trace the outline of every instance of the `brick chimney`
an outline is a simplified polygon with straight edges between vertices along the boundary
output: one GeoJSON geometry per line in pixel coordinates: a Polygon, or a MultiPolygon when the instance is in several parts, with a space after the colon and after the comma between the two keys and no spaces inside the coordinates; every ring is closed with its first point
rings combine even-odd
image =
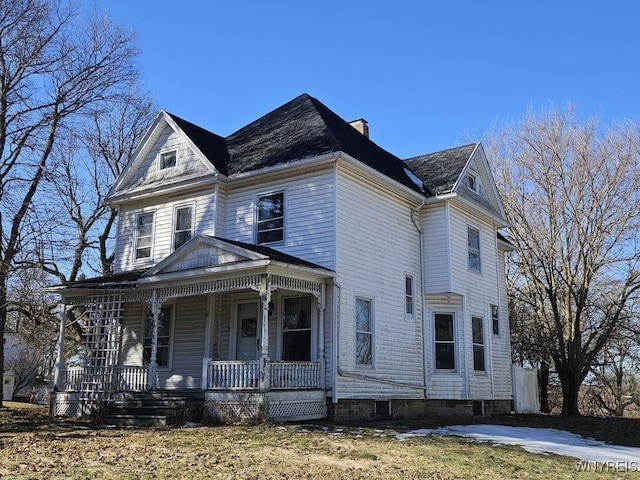
{"type": "Polygon", "coordinates": [[[369,130],[368,123],[365,119],[359,118],[361,119],[354,120],[350,122],[349,121],[350,125],[366,137],[369,138],[369,130]]]}

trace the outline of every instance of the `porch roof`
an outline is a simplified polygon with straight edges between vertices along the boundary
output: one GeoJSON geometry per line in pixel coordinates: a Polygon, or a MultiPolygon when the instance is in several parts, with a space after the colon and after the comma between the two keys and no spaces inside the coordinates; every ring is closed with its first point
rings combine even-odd
{"type": "MultiPolygon", "coordinates": [[[[268,264],[275,265],[296,267],[295,271],[308,270],[322,276],[333,276],[334,272],[330,269],[292,255],[284,253],[267,246],[251,244],[225,238],[198,234],[173,253],[152,267],[123,272],[64,283],[49,288],[48,290],[61,293],[66,290],[85,289],[118,289],[137,288],[142,284],[167,274],[162,270],[184,258],[203,244],[220,247],[227,245],[234,254],[238,255],[242,258],[226,264],[224,270],[227,273],[234,270],[244,270],[248,267],[264,266],[268,264]],[[256,259],[261,261],[256,265],[256,259]]],[[[178,275],[184,273],[185,278],[192,278],[200,271],[208,273],[216,273],[210,270],[223,265],[202,265],[189,268],[181,268],[173,271],[171,277],[175,280],[178,275]]]]}

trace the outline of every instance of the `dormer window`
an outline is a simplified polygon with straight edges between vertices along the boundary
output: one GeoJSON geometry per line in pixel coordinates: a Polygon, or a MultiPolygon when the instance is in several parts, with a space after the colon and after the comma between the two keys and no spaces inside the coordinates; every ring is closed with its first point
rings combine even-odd
{"type": "Polygon", "coordinates": [[[477,193],[478,191],[478,181],[476,175],[469,173],[467,176],[467,187],[471,190],[477,193]]]}
{"type": "Polygon", "coordinates": [[[166,152],[160,154],[159,169],[162,170],[176,167],[177,161],[177,152],[174,150],[166,152]]]}

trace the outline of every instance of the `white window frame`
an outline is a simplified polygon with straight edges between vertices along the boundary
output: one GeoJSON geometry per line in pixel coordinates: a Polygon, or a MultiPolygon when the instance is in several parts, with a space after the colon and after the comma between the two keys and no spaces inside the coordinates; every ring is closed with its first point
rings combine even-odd
{"type": "Polygon", "coordinates": [[[404,284],[405,294],[404,296],[405,300],[405,304],[404,308],[406,317],[414,318],[416,309],[415,294],[415,282],[413,276],[408,274],[404,276],[405,283],[404,284]],[[407,286],[407,281],[410,281],[410,291],[408,291],[407,286]]]}
{"type": "Polygon", "coordinates": [[[142,210],[135,213],[135,218],[134,241],[134,245],[133,252],[134,262],[139,262],[146,261],[153,258],[153,251],[155,235],[155,230],[156,210],[142,210]],[[138,242],[140,237],[138,228],[139,226],[138,222],[141,215],[147,215],[152,214],[152,226],[150,249],[150,253],[148,257],[138,257],[138,242]]]}
{"type": "MultiPolygon", "coordinates": [[[[158,370],[171,370],[173,367],[173,355],[175,335],[176,301],[169,301],[162,305],[161,308],[170,308],[170,324],[169,328],[170,332],[169,337],[167,359],[167,366],[162,366],[158,365],[158,370]]],[[[142,353],[141,358],[142,366],[148,366],[145,362],[144,353],[145,347],[144,343],[147,338],[146,324],[147,316],[150,311],[149,307],[143,310],[142,325],[142,353]]]]}
{"type": "MultiPolygon", "coordinates": [[[[174,206],[173,210],[172,233],[171,239],[172,251],[176,251],[176,235],[179,231],[177,230],[178,210],[185,208],[191,208],[191,227],[190,229],[191,233],[189,239],[183,243],[183,245],[190,240],[194,236],[195,230],[195,203],[182,203],[174,206]]],[[[187,231],[185,230],[180,230],[180,232],[187,231]]]]}
{"type": "Polygon", "coordinates": [[[178,162],[178,151],[176,148],[162,150],[158,154],[157,167],[157,171],[162,171],[169,170],[177,168],[178,162]],[[175,163],[173,166],[163,167],[163,159],[172,154],[175,156],[175,163]]]}
{"type": "MultiPolygon", "coordinates": [[[[287,300],[309,296],[305,294],[299,295],[288,295],[280,297],[277,302],[278,306],[278,311],[274,313],[277,315],[277,334],[278,336],[276,344],[277,351],[276,354],[276,359],[283,362],[284,340],[285,329],[284,322],[285,302],[287,300]]],[[[318,354],[317,347],[318,340],[317,335],[317,303],[315,298],[312,294],[310,297],[311,305],[310,320],[311,318],[311,340],[310,361],[317,361],[318,354]]]]}
{"type": "Polygon", "coordinates": [[[471,328],[472,350],[473,371],[477,374],[482,374],[486,373],[486,344],[485,325],[484,318],[481,316],[473,315],[471,318],[471,328]],[[482,368],[476,368],[476,348],[481,348],[482,352],[482,368]],[[476,321],[480,321],[480,326],[481,342],[477,342],[474,333],[474,324],[476,321]]]}
{"type": "Polygon", "coordinates": [[[480,273],[482,272],[481,240],[481,230],[478,228],[467,224],[467,265],[468,269],[475,272],[480,273]],[[478,242],[478,247],[476,248],[471,246],[471,233],[474,232],[477,234],[478,242]],[[472,255],[477,255],[478,263],[478,267],[472,267],[471,263],[472,255]]]}
{"type": "Polygon", "coordinates": [[[375,332],[374,321],[375,317],[374,302],[373,298],[370,298],[362,296],[356,296],[354,304],[354,320],[355,340],[354,359],[356,367],[361,368],[374,368],[375,362],[375,344],[374,339],[375,332]],[[367,302],[369,305],[369,331],[358,330],[357,313],[359,301],[367,302]],[[360,362],[358,354],[358,335],[368,335],[370,341],[369,345],[370,351],[370,361],[367,363],[360,362]]]}
{"type": "Polygon", "coordinates": [[[470,172],[467,173],[466,182],[467,188],[472,191],[476,193],[478,193],[479,192],[478,177],[479,176],[474,173],[470,172]]]}
{"type": "Polygon", "coordinates": [[[435,372],[450,373],[458,372],[459,364],[458,356],[457,323],[456,314],[452,311],[434,311],[432,317],[433,339],[433,369],[435,372]],[[453,344],[453,354],[454,368],[438,368],[437,363],[437,344],[453,344]],[[435,324],[437,315],[447,316],[451,317],[452,325],[452,340],[438,340],[436,334],[437,332],[435,324]]]}
{"type": "MultiPolygon", "coordinates": [[[[255,228],[254,229],[255,243],[259,245],[269,245],[285,243],[286,237],[286,221],[287,203],[286,205],[287,194],[285,189],[280,189],[278,190],[264,192],[257,194],[255,198],[254,219],[255,228]],[[259,236],[260,232],[259,228],[260,224],[259,211],[259,206],[261,198],[274,195],[282,195],[282,238],[278,240],[267,242],[259,242],[259,236]]],[[[280,229],[272,229],[276,231],[280,229]]]]}
{"type": "Polygon", "coordinates": [[[499,306],[496,304],[490,304],[489,309],[490,307],[490,313],[492,321],[492,333],[495,335],[500,335],[500,321],[499,306]]]}

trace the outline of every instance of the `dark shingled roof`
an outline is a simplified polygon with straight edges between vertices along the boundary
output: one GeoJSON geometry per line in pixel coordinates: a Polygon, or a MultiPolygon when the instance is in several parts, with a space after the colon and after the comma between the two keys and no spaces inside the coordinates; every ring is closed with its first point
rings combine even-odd
{"type": "Polygon", "coordinates": [[[332,271],[330,269],[294,256],[287,254],[266,246],[247,243],[220,237],[211,237],[222,241],[254,252],[268,257],[269,259],[284,263],[312,268],[321,269],[328,271],[332,271]]]}
{"type": "Polygon", "coordinates": [[[422,191],[405,171],[406,166],[402,160],[377,145],[316,99],[307,94],[303,94],[235,132],[226,139],[182,119],[173,114],[169,114],[209,160],[219,172],[227,176],[239,173],[247,172],[333,152],[345,152],[367,165],[417,192],[422,191]]]}
{"type": "Polygon", "coordinates": [[[416,191],[421,190],[405,171],[405,165],[399,158],[378,146],[319,101],[307,94],[303,94],[239,130],[226,139],[230,156],[229,167],[229,174],[244,172],[328,153],[341,151],[346,153],[383,174],[416,191]]]}
{"type": "Polygon", "coordinates": [[[477,147],[477,143],[466,145],[428,154],[410,158],[405,161],[410,168],[424,183],[427,188],[437,195],[450,192],[475,148],[477,147]]]}
{"type": "Polygon", "coordinates": [[[126,284],[134,284],[148,269],[141,269],[143,270],[138,270],[122,272],[106,276],[95,277],[82,280],[78,280],[69,282],[64,282],[61,286],[72,288],[105,288],[112,287],[116,284],[122,284],[118,286],[123,286],[126,284]]]}
{"type": "MultiPolygon", "coordinates": [[[[91,288],[93,289],[129,286],[133,287],[137,281],[141,278],[148,269],[122,272],[108,276],[102,276],[71,282],[66,282],[62,286],[70,288],[91,288]]],[[[291,255],[281,252],[269,247],[251,244],[224,238],[210,236],[213,238],[254,252],[266,256],[272,260],[293,265],[324,270],[328,272],[333,271],[319,265],[291,255]]]]}
{"type": "Polygon", "coordinates": [[[168,112],[167,113],[193,142],[198,148],[211,162],[218,172],[227,175],[228,156],[226,142],[224,138],[168,112]]]}

